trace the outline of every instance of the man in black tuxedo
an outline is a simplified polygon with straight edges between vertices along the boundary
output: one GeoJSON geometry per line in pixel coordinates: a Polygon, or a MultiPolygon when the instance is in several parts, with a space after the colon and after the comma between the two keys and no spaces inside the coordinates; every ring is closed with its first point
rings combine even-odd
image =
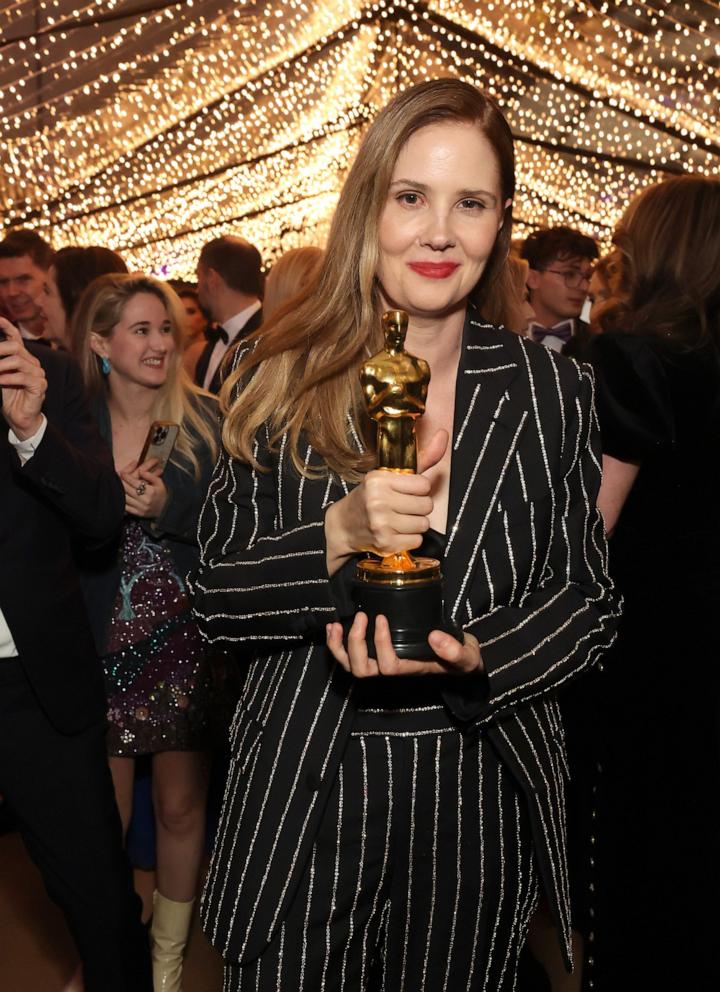
{"type": "Polygon", "coordinates": [[[223,369],[227,368],[226,355],[241,340],[259,327],[262,321],[261,299],[263,286],[262,262],[259,250],[240,237],[224,236],[208,242],[201,250],[197,268],[198,295],[200,304],[211,316],[220,330],[208,335],[208,343],[198,359],[195,376],[196,383],[217,395],[224,379],[223,369]]]}
{"type": "Polygon", "coordinates": [[[28,851],[42,873],[47,891],[63,911],[81,956],[85,992],[144,992],[151,989],[148,945],[123,848],[122,832],[105,750],[106,708],[102,671],[96,654],[73,558],[73,541],[100,544],[111,538],[121,523],[124,507],[123,491],[108,452],[97,434],[85,398],[79,371],[69,356],[24,342],[17,328],[0,318],[0,395],[4,428],[0,433],[0,487],[3,509],[0,524],[0,790],[13,813],[28,851]]]}
{"type": "Polygon", "coordinates": [[[530,302],[536,317],[528,326],[528,337],[570,357],[581,359],[591,337],[590,326],[579,318],[587,297],[594,262],[598,256],[597,244],[593,239],[572,228],[561,226],[532,232],[522,244],[520,254],[529,264],[527,283],[530,302]]]}

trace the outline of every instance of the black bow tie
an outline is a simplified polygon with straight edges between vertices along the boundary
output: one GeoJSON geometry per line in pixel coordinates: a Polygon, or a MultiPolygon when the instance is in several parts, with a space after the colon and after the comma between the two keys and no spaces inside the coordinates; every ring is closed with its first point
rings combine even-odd
{"type": "Polygon", "coordinates": [[[573,335],[574,325],[572,320],[568,319],[548,328],[534,321],[530,323],[529,332],[532,339],[539,343],[549,336],[553,336],[567,343],[573,335]]]}
{"type": "Polygon", "coordinates": [[[221,340],[223,343],[228,344],[229,338],[227,331],[220,325],[215,325],[207,328],[205,332],[206,339],[211,343],[216,343],[221,340]]]}

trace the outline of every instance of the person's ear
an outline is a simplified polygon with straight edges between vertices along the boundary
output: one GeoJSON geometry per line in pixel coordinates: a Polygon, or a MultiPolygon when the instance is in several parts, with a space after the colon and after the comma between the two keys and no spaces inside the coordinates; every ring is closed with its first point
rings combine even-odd
{"type": "Polygon", "coordinates": [[[537,270],[529,268],[526,279],[526,285],[529,290],[535,290],[539,288],[540,284],[541,273],[537,270]]]}
{"type": "Polygon", "coordinates": [[[99,358],[108,357],[109,351],[109,344],[108,339],[103,337],[95,332],[91,332],[89,336],[89,347],[99,358]]]}
{"type": "Polygon", "coordinates": [[[507,199],[504,204],[500,217],[497,230],[499,234],[505,222],[508,209],[512,207],[513,201],[512,199],[507,199]]]}
{"type": "Polygon", "coordinates": [[[211,293],[216,292],[225,285],[224,281],[218,272],[213,267],[208,267],[206,270],[206,286],[211,293]]]}

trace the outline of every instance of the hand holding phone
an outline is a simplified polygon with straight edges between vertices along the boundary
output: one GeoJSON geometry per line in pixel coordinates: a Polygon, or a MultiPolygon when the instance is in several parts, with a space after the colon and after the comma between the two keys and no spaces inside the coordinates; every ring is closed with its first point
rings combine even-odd
{"type": "Polygon", "coordinates": [[[154,421],[151,425],[137,464],[132,463],[119,472],[125,490],[126,512],[141,518],[154,519],[161,515],[167,501],[168,493],[161,476],[171,456],[179,431],[179,425],[171,422],[154,421]]]}
{"type": "Polygon", "coordinates": [[[17,437],[22,440],[33,436],[42,424],[43,420],[42,410],[47,388],[46,376],[39,360],[27,350],[19,330],[5,318],[0,317],[0,332],[2,336],[0,343],[0,405],[6,421],[17,437]]]}
{"type": "Polygon", "coordinates": [[[155,519],[161,515],[167,502],[168,492],[162,478],[157,472],[157,462],[153,457],[139,464],[131,463],[119,472],[125,493],[125,506],[126,512],[135,516],[148,519],[155,519]]]}

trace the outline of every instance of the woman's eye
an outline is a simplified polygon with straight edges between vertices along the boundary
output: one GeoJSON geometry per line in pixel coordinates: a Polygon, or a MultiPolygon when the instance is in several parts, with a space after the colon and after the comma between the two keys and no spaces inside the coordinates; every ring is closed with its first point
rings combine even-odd
{"type": "Polygon", "coordinates": [[[398,195],[397,199],[402,203],[412,206],[417,205],[420,201],[420,194],[413,192],[405,192],[398,195]]]}
{"type": "Polygon", "coordinates": [[[460,201],[460,206],[464,209],[468,209],[472,210],[474,209],[481,210],[485,210],[485,204],[481,201],[474,199],[467,199],[460,201]]]}

